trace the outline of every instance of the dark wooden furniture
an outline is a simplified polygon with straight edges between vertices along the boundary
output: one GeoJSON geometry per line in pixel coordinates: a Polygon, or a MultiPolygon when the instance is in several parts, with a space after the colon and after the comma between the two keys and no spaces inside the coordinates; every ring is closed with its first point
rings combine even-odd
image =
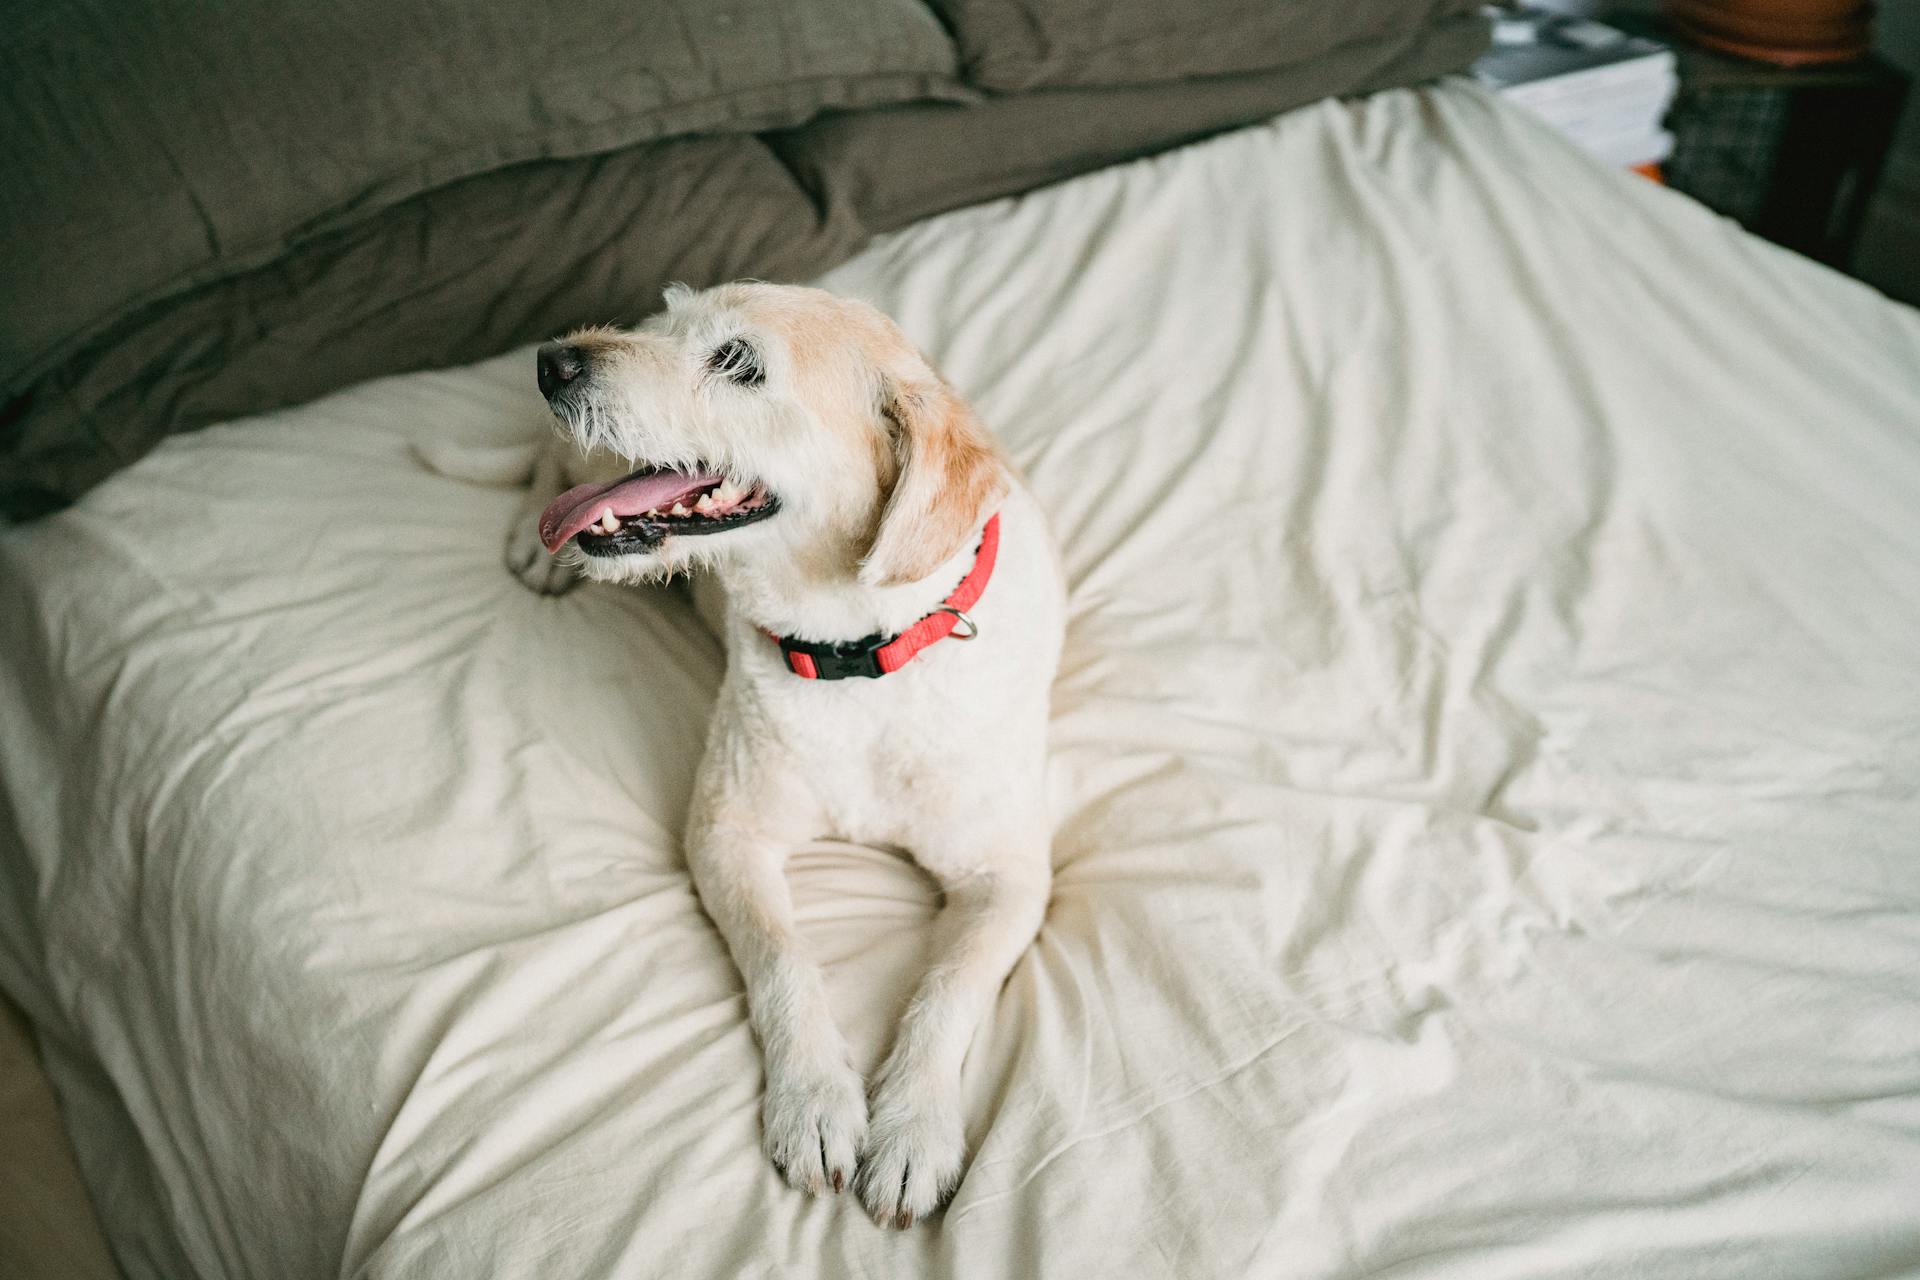
{"type": "Polygon", "coordinates": [[[1675,135],[1675,152],[1662,168],[1667,183],[1772,241],[1839,268],[1847,268],[1868,206],[1878,185],[1909,88],[1909,76],[1878,57],[1820,66],[1782,68],[1698,47],[1651,14],[1607,14],[1605,22],[1670,44],[1677,56],[1680,90],[1665,126],[1675,135]]]}

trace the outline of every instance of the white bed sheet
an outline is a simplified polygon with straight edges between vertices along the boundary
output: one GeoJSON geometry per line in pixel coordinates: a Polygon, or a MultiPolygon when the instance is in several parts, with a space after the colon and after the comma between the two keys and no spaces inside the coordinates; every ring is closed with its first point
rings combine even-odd
{"type": "MultiPolygon", "coordinates": [[[[758,1151],[759,1065],[733,970],[691,892],[675,842],[721,655],[678,596],[594,588],[537,600],[504,576],[496,548],[515,496],[425,474],[411,441],[512,442],[543,428],[527,357],[387,381],[171,443],[61,516],[0,536],[0,981],[36,1020],[85,1174],[121,1264],[134,1277],[693,1276],[1868,1277],[1920,1269],[1920,317],[1638,180],[1602,170],[1478,91],[1459,84],[1316,107],[1193,148],[908,228],[826,279],[895,313],[1003,435],[1053,515],[1071,575],[1073,614],[1053,729],[1057,887],[1047,923],[974,1042],[965,1072],[972,1164],[945,1219],[901,1235],[873,1228],[850,1197],[809,1201],[782,1187],[758,1151]]],[[[836,1009],[870,1065],[914,973],[934,893],[898,856],[823,842],[794,860],[807,936],[829,964],[836,1009]]]]}

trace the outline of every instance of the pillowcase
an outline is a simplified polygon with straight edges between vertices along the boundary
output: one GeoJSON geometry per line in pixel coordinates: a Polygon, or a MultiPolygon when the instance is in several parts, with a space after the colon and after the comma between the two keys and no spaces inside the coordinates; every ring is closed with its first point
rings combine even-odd
{"type": "Polygon", "coordinates": [[[1187,77],[1243,73],[1306,64],[1352,42],[1402,37],[1446,17],[1478,13],[1483,0],[1188,0],[1181,4],[1159,0],[930,0],[956,35],[968,81],[993,92],[1013,92],[1042,87],[1139,85],[1187,77]]]}
{"type": "Polygon", "coordinates": [[[663,286],[678,280],[698,287],[742,276],[803,279],[848,256],[865,240],[848,218],[824,218],[790,173],[756,136],[734,135],[677,139],[594,157],[520,164],[427,192],[347,229],[315,238],[279,261],[143,310],[38,383],[0,415],[0,513],[22,520],[60,507],[158,443],[165,435],[309,399],[366,378],[467,362],[589,322],[632,323],[658,309],[663,286]]]}
{"type": "Polygon", "coordinates": [[[989,99],[979,105],[911,104],[846,114],[828,114],[803,127],[767,135],[772,146],[825,207],[876,232],[962,205],[1022,191],[1262,119],[1328,96],[1357,94],[1429,80],[1467,67],[1488,45],[1489,23],[1476,13],[1389,36],[1354,41],[1312,61],[1272,71],[1121,88],[1052,89],[989,99]]]}
{"type": "Polygon", "coordinates": [[[449,182],[526,160],[584,155],[672,135],[793,125],[824,109],[931,96],[960,97],[953,46],[933,14],[915,0],[520,0],[235,0],[212,7],[185,0],[41,0],[11,12],[0,54],[0,154],[6,157],[6,182],[0,182],[0,390],[11,396],[137,306],[274,261],[292,245],[449,182]]]}

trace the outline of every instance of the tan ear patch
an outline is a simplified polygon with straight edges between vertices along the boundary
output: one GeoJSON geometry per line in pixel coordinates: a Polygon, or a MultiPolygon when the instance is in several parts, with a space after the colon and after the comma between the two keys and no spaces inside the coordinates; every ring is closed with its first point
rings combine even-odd
{"type": "Polygon", "coordinates": [[[884,411],[890,423],[898,467],[894,483],[883,507],[875,537],[861,567],[860,580],[879,587],[922,581],[963,549],[963,544],[1008,490],[1005,469],[997,444],[950,386],[936,379],[898,388],[884,411]]]}

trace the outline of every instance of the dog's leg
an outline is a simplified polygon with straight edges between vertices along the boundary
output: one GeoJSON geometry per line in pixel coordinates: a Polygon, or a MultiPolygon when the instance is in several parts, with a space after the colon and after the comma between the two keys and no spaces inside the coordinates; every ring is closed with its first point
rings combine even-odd
{"type": "Polygon", "coordinates": [[[463,440],[436,440],[415,442],[409,450],[428,470],[438,475],[475,484],[514,487],[527,485],[538,458],[546,445],[538,441],[496,446],[481,446],[463,440]]]}
{"type": "Polygon", "coordinates": [[[794,921],[791,894],[784,875],[787,845],[751,827],[697,816],[690,825],[689,863],[701,901],[723,936],[745,981],[749,1017],[765,1057],[766,1086],[763,1109],[765,1151],[790,1185],[813,1194],[840,1190],[853,1178],[867,1117],[864,1087],[828,1005],[822,973],[805,952],[794,921]]]}
{"type": "Polygon", "coordinates": [[[533,463],[531,486],[507,531],[504,554],[507,567],[524,585],[538,594],[557,597],[579,581],[572,567],[547,551],[539,536],[538,520],[546,505],[562,492],[565,482],[565,462],[561,445],[557,440],[542,441],[533,463]]]}
{"type": "Polygon", "coordinates": [[[960,1105],[960,1069],[973,1034],[1013,966],[1034,937],[1045,911],[1051,877],[1044,843],[1015,862],[944,884],[946,903],[938,922],[933,960],[903,1018],[894,1045],[874,1084],[868,1137],[856,1186],[868,1211],[879,1224],[904,1228],[942,1204],[957,1183],[966,1147],[960,1105]]]}

